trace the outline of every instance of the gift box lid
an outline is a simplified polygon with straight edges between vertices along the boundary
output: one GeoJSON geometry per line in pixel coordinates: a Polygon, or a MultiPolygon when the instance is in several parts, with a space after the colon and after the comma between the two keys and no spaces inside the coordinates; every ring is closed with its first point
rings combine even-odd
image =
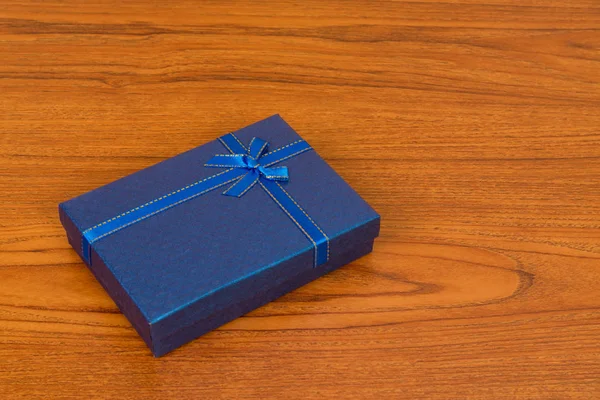
{"type": "MultiPolygon", "coordinates": [[[[206,164],[218,159],[215,155],[232,156],[237,153],[221,139],[210,142],[60,204],[59,213],[72,245],[156,355],[163,352],[157,343],[184,328],[224,312],[234,313],[231,307],[286,283],[310,269],[326,271],[328,263],[342,260],[354,248],[373,241],[379,231],[379,216],[278,114],[232,133],[228,137],[249,153],[252,147],[264,143],[263,155],[273,158],[275,150],[287,155],[261,174],[255,166],[240,168],[206,164]],[[256,173],[257,183],[238,190],[244,175],[235,176],[232,181],[188,199],[182,194],[192,185],[233,170],[256,173]],[[99,225],[115,224],[115,220],[128,222],[109,234],[100,232],[90,239],[89,232],[99,225]],[[320,233],[313,234],[294,218],[299,209],[320,233]],[[267,174],[289,174],[287,183],[276,178],[262,184],[267,174]],[[143,205],[153,215],[132,219],[143,205]],[[222,195],[226,190],[242,192],[240,197],[222,195]],[[165,200],[171,202],[170,207],[151,209],[165,200]],[[274,184],[284,191],[274,195],[274,184]],[[281,196],[290,198],[289,204],[283,204],[281,196]],[[325,247],[327,254],[316,254],[325,247]],[[239,182],[238,189],[229,187],[239,182]],[[288,171],[275,168],[286,166],[288,171]]],[[[232,157],[247,164],[252,157],[232,157]]]]}

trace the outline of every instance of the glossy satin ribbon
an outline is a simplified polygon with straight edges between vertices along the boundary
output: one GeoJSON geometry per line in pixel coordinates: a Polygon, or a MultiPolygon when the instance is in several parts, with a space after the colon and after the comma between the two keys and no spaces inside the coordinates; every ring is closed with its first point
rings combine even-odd
{"type": "Polygon", "coordinates": [[[268,142],[254,137],[247,148],[234,134],[230,133],[218,139],[231,154],[216,154],[204,166],[214,168],[226,168],[223,171],[164,195],[114,217],[84,231],[82,239],[82,253],[87,262],[91,264],[91,247],[93,243],[109,235],[170,208],[231,183],[233,184],[222,193],[228,196],[241,197],[254,186],[258,184],[311,242],[314,248],[314,266],[321,265],[329,260],[329,238],[284,188],[279,182],[287,182],[289,178],[287,167],[274,165],[312,149],[305,141],[299,140],[269,152],[268,142]]]}

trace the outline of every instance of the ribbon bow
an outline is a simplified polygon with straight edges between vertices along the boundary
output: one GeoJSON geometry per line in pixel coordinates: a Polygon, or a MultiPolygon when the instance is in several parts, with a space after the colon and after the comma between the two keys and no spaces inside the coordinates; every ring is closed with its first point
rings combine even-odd
{"type": "Polygon", "coordinates": [[[207,167],[232,168],[237,168],[246,169],[248,172],[227,189],[223,194],[230,196],[240,197],[253,187],[260,179],[264,179],[274,181],[282,181],[287,182],[289,179],[288,169],[284,166],[278,167],[267,167],[275,162],[268,157],[268,142],[254,136],[245,154],[218,154],[212,157],[205,165],[207,167]]]}

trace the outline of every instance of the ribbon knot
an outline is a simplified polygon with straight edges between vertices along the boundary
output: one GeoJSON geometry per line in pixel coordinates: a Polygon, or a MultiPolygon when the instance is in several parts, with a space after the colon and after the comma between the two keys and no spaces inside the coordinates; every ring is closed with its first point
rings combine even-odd
{"type": "Polygon", "coordinates": [[[230,196],[240,197],[253,187],[259,180],[264,179],[274,181],[283,181],[287,182],[289,178],[287,167],[268,167],[276,162],[271,162],[268,151],[269,144],[265,140],[254,137],[250,143],[249,148],[245,148],[246,154],[218,154],[212,157],[205,165],[206,167],[227,168],[240,168],[248,171],[222,194],[230,196]]]}
{"type": "Polygon", "coordinates": [[[245,161],[248,167],[254,169],[255,169],[258,167],[260,167],[260,165],[254,158],[247,156],[245,157],[245,161]]]}

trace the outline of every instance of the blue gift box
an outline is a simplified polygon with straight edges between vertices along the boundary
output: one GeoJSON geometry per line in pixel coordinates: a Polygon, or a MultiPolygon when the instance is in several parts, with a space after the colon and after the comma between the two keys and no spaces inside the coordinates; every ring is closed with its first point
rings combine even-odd
{"type": "Polygon", "coordinates": [[[379,230],[380,217],[280,116],[276,115],[60,204],[59,213],[70,243],[156,356],[160,356],[205,333],[370,252],[379,230]]]}

